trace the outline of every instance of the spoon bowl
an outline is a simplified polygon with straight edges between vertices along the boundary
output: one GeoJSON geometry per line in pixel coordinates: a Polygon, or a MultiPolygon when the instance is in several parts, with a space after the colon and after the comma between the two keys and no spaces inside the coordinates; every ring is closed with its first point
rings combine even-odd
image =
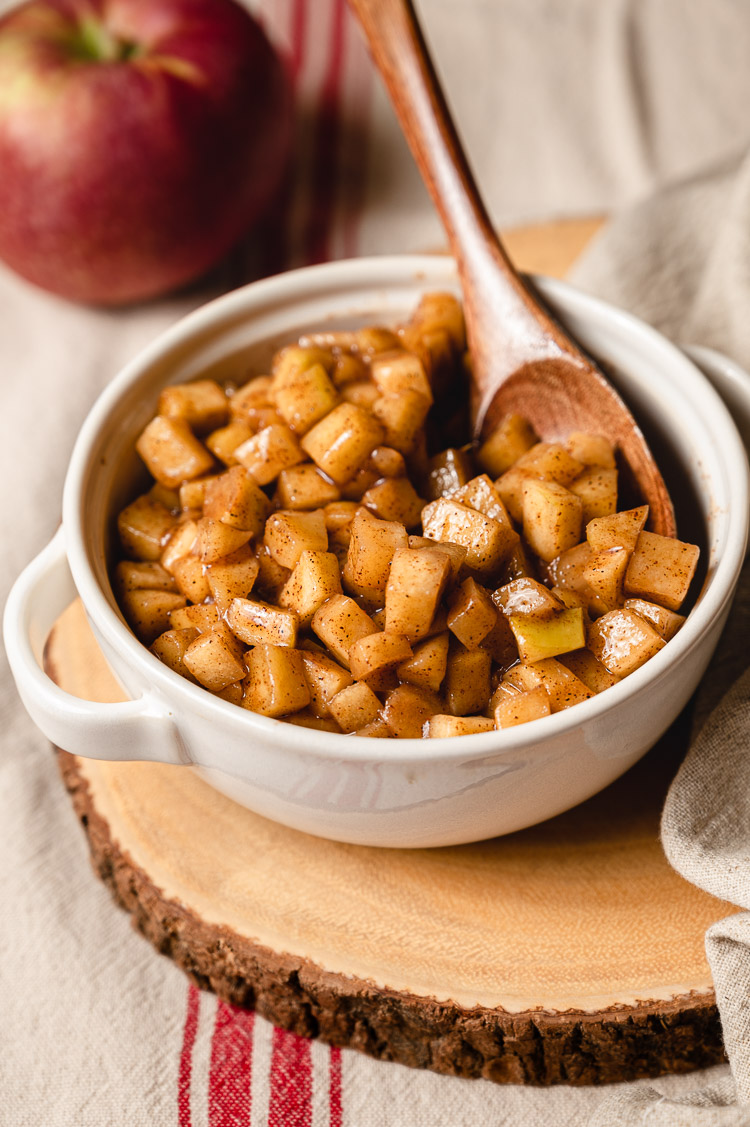
{"type": "Polygon", "coordinates": [[[676,533],[674,511],[667,487],[637,423],[606,377],[551,314],[534,290],[515,270],[492,225],[464,153],[410,0],[349,0],[365,31],[375,63],[383,78],[410,148],[444,225],[459,270],[472,362],[472,413],[475,438],[489,434],[503,415],[516,412],[527,417],[543,440],[556,441],[576,430],[605,435],[615,447],[625,495],[632,504],[648,503],[650,530],[672,537],[676,533]]]}

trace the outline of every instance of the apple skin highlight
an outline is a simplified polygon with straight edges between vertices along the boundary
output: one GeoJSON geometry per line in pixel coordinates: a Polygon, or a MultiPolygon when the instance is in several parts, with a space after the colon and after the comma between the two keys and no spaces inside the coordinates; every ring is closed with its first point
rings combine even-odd
{"type": "Polygon", "coordinates": [[[33,0],[0,19],[0,258],[29,281],[72,300],[110,306],[142,300],[173,289],[204,273],[259,219],[278,185],[288,157],[292,127],[291,85],[285,68],[257,23],[233,0],[97,0],[33,0]]]}

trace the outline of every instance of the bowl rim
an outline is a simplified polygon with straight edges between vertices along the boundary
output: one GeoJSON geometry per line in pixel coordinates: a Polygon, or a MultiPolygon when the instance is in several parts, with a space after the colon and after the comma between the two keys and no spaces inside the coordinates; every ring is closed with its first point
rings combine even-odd
{"type": "Polygon", "coordinates": [[[157,361],[167,357],[175,346],[183,347],[205,330],[278,301],[288,307],[324,285],[339,290],[356,280],[374,288],[421,281],[427,286],[456,282],[455,262],[446,255],[391,255],[344,260],[306,267],[249,284],[206,303],[173,324],[136,355],[103,390],[84,421],[73,449],[63,491],[63,525],[67,555],[73,578],[91,621],[105,643],[138,671],[141,681],[170,701],[170,714],[179,706],[212,717],[250,739],[256,737],[281,749],[325,760],[370,761],[376,742],[382,762],[410,767],[431,761],[465,760],[468,753],[477,758],[500,756],[546,744],[549,740],[588,725],[669,676],[676,662],[681,663],[696,646],[732,597],[747,543],[750,484],[746,453],[728,409],[705,376],[685,353],[654,329],[632,315],[559,280],[533,277],[542,294],[578,317],[617,328],[683,370],[681,376],[700,402],[700,415],[721,434],[720,448],[727,511],[743,513],[745,520],[727,519],[726,540],[714,574],[704,588],[699,602],[678,634],[643,666],[607,690],[571,708],[516,727],[428,741],[422,739],[376,740],[314,729],[257,714],[215,696],[169,669],[142,644],[114,611],[91,566],[86,543],[84,500],[91,456],[100,430],[127,391],[157,361]]]}

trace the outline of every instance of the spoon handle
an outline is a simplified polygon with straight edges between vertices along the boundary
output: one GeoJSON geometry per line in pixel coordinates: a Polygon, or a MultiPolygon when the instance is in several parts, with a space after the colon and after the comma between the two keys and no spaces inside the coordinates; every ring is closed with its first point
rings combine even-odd
{"type": "Polygon", "coordinates": [[[411,0],[349,0],[363,27],[375,62],[385,82],[405,136],[445,228],[461,277],[469,335],[475,360],[476,410],[482,417],[481,403],[497,391],[497,383],[486,378],[493,367],[491,350],[501,349],[506,355],[505,369],[512,370],[515,358],[520,363],[531,354],[542,355],[550,349],[550,337],[566,354],[574,351],[568,339],[519,277],[497,236],[474,179],[433,66],[411,0]],[[512,323],[514,330],[510,335],[504,327],[512,323]]]}

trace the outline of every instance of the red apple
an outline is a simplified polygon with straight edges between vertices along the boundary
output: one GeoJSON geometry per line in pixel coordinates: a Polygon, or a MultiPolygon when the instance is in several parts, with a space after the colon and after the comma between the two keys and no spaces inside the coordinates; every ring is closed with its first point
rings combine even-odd
{"type": "Polygon", "coordinates": [[[71,299],[101,304],[127,303],[170,290],[201,274],[222,256],[266,208],[283,172],[291,138],[291,94],[287,72],[258,24],[235,0],[32,0],[0,19],[0,258],[31,282],[71,299]]]}

